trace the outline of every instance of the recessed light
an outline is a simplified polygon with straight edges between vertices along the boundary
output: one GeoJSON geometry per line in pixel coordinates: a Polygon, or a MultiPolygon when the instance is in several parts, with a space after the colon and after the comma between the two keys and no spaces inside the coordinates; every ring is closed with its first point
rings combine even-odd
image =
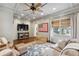
{"type": "Polygon", "coordinates": [[[24,16],[24,14],[21,14],[21,16],[24,16]]]}
{"type": "Polygon", "coordinates": [[[41,15],[44,15],[44,13],[41,13],[41,15]]]}
{"type": "Polygon", "coordinates": [[[56,10],[56,8],[53,8],[53,10],[56,10]]]}

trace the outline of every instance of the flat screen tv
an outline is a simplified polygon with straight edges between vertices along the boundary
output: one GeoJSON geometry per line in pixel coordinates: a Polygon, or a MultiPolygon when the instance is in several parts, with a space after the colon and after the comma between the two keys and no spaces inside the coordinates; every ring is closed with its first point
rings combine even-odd
{"type": "Polygon", "coordinates": [[[17,27],[18,32],[19,31],[23,30],[24,31],[28,31],[29,29],[29,25],[25,24],[18,24],[17,27]]]}

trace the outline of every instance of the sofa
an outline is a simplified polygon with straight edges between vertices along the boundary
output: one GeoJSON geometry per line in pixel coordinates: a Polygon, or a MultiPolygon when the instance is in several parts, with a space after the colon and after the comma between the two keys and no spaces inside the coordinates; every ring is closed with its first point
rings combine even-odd
{"type": "Polygon", "coordinates": [[[67,46],[65,46],[65,48],[61,51],[60,56],[79,56],[79,40],[77,39],[73,39],[68,42],[67,46]]]}
{"type": "MultiPolygon", "coordinates": [[[[27,53],[27,47],[37,44],[40,44],[47,43],[47,40],[49,40],[45,37],[33,37],[27,42],[25,42],[25,40],[17,44],[12,44],[11,42],[11,44],[7,42],[9,41],[5,38],[0,38],[0,56],[19,56],[25,53],[27,53]],[[5,41],[5,42],[4,43],[4,41],[5,41]],[[4,54],[4,52],[5,52],[5,53],[4,54]]],[[[64,39],[59,41],[55,44],[52,44],[52,46],[49,46],[52,48],[53,56],[79,56],[79,40],[78,39],[66,40],[64,39]]],[[[26,39],[26,41],[27,41],[27,40],[26,39]]],[[[49,44],[48,43],[48,45],[49,45],[49,44]]]]}
{"type": "Polygon", "coordinates": [[[11,41],[11,43],[9,42],[8,41],[5,37],[0,37],[0,56],[15,56],[20,54],[17,50],[13,48],[13,45],[11,41]]]}

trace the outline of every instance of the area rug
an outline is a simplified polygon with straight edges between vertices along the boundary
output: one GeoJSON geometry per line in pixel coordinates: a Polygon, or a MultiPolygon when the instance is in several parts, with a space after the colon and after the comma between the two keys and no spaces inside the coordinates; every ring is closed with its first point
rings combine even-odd
{"type": "Polygon", "coordinates": [[[50,47],[53,47],[55,45],[50,43],[46,43],[44,44],[37,44],[27,47],[27,52],[22,55],[23,56],[53,56],[53,49],[50,47]]]}

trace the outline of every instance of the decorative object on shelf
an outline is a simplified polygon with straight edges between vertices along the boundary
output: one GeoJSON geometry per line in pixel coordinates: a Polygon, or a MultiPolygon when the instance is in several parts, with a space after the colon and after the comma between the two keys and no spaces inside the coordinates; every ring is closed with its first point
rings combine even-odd
{"type": "Polygon", "coordinates": [[[48,32],[48,23],[41,23],[43,24],[39,24],[38,27],[38,31],[41,32],[48,32]]]}

